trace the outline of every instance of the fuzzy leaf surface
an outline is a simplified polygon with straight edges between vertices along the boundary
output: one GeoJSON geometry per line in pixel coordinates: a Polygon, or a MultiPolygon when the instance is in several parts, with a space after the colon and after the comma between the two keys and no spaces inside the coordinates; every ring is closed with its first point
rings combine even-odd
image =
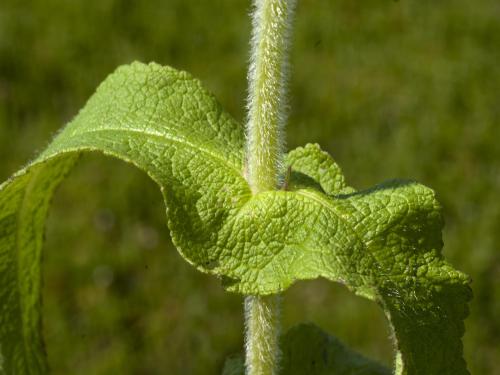
{"type": "Polygon", "coordinates": [[[47,368],[40,327],[40,263],[45,218],[54,190],[74,165],[79,155],[85,152],[98,152],[124,160],[147,173],[160,186],[167,209],[167,221],[174,244],[186,260],[200,270],[220,277],[228,290],[246,294],[269,294],[283,291],[296,280],[320,277],[343,283],[356,293],[379,303],[384,309],[394,331],[398,374],[467,374],[462,355],[461,339],[470,291],[467,277],[447,264],[441,254],[441,213],[432,190],[414,182],[392,181],[358,193],[347,186],[338,167],[329,155],[313,144],[293,151],[287,156],[292,172],[287,189],[252,195],[243,174],[244,131],[189,74],[154,64],[134,64],[120,68],[105,80],[74,120],[63,129],[39,157],[0,186],[0,374],[45,374],[47,368]]]}

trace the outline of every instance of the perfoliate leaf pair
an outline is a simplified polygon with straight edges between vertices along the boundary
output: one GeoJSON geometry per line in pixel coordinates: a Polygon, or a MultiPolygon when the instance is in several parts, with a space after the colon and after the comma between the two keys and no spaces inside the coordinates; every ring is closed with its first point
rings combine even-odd
{"type": "Polygon", "coordinates": [[[286,190],[272,191],[253,195],[243,175],[244,129],[224,112],[214,98],[204,90],[199,82],[183,72],[153,64],[134,64],[120,68],[103,82],[84,108],[37,159],[0,186],[0,374],[45,374],[47,369],[40,328],[40,262],[45,219],[52,193],[83,152],[97,151],[133,164],[146,173],[160,186],[167,209],[167,220],[174,244],[186,260],[200,270],[220,277],[228,290],[240,293],[261,295],[282,292],[295,281],[320,277],[343,283],[355,293],[375,301],[384,309],[393,331],[397,374],[467,374],[461,343],[470,292],[468,277],[452,268],[441,256],[441,236],[442,220],[439,206],[431,189],[411,181],[391,181],[359,193],[347,186],[337,164],[315,144],[289,152],[287,160],[292,172],[286,190]]]}

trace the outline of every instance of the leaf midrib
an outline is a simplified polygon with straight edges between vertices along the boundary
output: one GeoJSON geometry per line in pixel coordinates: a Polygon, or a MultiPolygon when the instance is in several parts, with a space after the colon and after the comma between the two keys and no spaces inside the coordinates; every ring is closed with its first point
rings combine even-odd
{"type": "Polygon", "coordinates": [[[103,129],[93,129],[90,131],[86,131],[80,132],[67,136],[64,134],[65,138],[60,141],[64,146],[64,139],[75,138],[87,134],[111,132],[117,132],[137,134],[144,136],[158,139],[162,141],[161,143],[178,143],[186,146],[196,151],[200,151],[202,152],[216,161],[228,167],[243,179],[241,168],[242,167],[229,162],[229,160],[209,149],[195,144],[189,141],[185,138],[174,137],[166,134],[147,131],[140,129],[129,128],[125,129],[117,128],[107,128],[103,129]]]}

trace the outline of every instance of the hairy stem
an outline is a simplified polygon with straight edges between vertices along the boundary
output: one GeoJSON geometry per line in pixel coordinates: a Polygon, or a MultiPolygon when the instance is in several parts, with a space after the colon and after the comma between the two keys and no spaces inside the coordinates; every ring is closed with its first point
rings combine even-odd
{"type": "Polygon", "coordinates": [[[273,375],[278,373],[278,368],[280,356],[279,343],[280,315],[280,297],[275,295],[269,296],[246,296],[245,301],[246,335],[246,375],[273,375]]]}
{"type": "MultiPolygon", "coordinates": [[[[254,0],[252,47],[249,76],[248,118],[247,122],[246,177],[254,194],[279,188],[282,171],[284,136],[283,129],[286,118],[286,91],[288,64],[288,48],[291,30],[291,23],[296,0],[254,0]]],[[[279,344],[280,315],[279,296],[247,296],[245,300],[246,339],[246,375],[274,375],[278,373],[280,353],[279,344]]]]}
{"type": "Polygon", "coordinates": [[[254,0],[255,9],[253,15],[252,51],[249,74],[249,85],[246,158],[247,166],[247,179],[254,193],[276,189],[279,183],[283,157],[284,136],[283,129],[286,118],[286,112],[287,106],[286,93],[288,66],[288,49],[291,30],[291,22],[295,5],[295,0],[254,0]]]}

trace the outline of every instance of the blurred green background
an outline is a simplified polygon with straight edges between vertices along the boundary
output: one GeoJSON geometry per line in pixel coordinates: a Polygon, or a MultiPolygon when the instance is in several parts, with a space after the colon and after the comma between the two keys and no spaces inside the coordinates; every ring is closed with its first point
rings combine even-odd
{"type": "MultiPolygon", "coordinates": [[[[290,149],[308,142],[319,142],[343,167],[350,184],[362,189],[392,177],[414,178],[436,189],[443,206],[446,222],[444,252],[453,264],[473,277],[474,298],[466,325],[465,354],[472,374],[500,374],[500,202],[500,3],[496,0],[362,0],[299,0],[292,56],[291,103],[287,140],[290,149]]],[[[86,156],[59,190],[50,213],[44,257],[44,328],[50,362],[55,374],[219,374],[225,355],[242,350],[242,297],[224,292],[216,279],[198,273],[181,258],[171,244],[165,224],[164,209],[158,188],[142,174],[125,164],[97,156],[86,156]]],[[[142,0],[1,0],[0,5],[0,177],[2,181],[45,147],[55,132],[75,115],[96,87],[116,66],[136,60],[153,61],[189,71],[202,80],[236,119],[244,120],[250,0],[142,0]]],[[[390,365],[392,358],[388,327],[378,306],[350,294],[342,287],[320,280],[295,284],[284,296],[284,324],[286,328],[302,320],[314,321],[360,351],[390,365]]]]}

